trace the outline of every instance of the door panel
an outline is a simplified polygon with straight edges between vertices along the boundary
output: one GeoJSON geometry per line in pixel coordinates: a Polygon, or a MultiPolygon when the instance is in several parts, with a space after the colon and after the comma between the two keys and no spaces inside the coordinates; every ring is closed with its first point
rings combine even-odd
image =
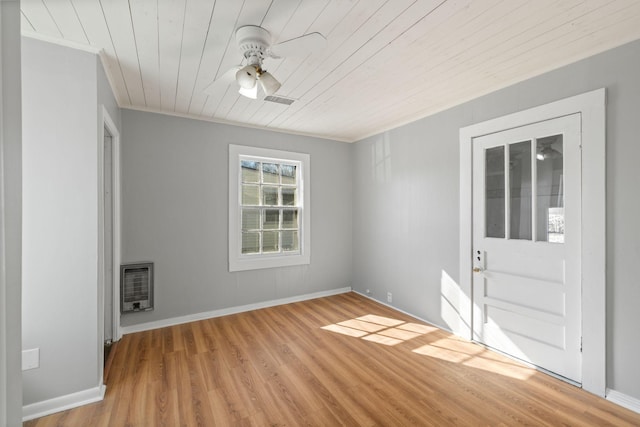
{"type": "Polygon", "coordinates": [[[474,314],[473,321],[474,338],[482,343],[579,383],[581,379],[580,246],[580,115],[572,115],[474,138],[473,145],[474,266],[473,285],[474,314]]]}

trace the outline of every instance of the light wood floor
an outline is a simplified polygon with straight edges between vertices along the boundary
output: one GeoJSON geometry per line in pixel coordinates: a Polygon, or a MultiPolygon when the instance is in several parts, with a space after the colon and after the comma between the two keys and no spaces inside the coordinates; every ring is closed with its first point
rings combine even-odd
{"type": "Polygon", "coordinates": [[[216,426],[220,425],[291,426],[307,425],[330,426],[423,426],[472,425],[510,426],[517,425],[554,426],[566,425],[623,426],[640,425],[640,415],[470,343],[353,293],[339,295],[124,336],[115,350],[104,401],[24,423],[28,427],[59,426],[216,426]]]}

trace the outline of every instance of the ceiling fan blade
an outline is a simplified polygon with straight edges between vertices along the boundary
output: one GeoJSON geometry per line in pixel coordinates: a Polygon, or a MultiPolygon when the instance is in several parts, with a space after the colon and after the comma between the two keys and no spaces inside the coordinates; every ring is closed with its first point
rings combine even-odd
{"type": "Polygon", "coordinates": [[[232,83],[236,81],[236,74],[242,67],[242,65],[238,65],[233,67],[213,81],[213,82],[202,91],[207,94],[212,94],[218,89],[225,87],[232,83]]]}
{"type": "Polygon", "coordinates": [[[326,40],[324,36],[317,32],[315,32],[282,42],[272,46],[268,50],[268,55],[275,58],[279,58],[291,56],[305,56],[316,51],[320,51],[326,47],[326,40]]]}

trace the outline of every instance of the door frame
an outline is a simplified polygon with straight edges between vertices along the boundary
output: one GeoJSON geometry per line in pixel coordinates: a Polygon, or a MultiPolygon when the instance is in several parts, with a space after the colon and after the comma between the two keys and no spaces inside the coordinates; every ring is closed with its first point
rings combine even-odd
{"type": "Polygon", "coordinates": [[[112,315],[113,329],[113,342],[118,341],[122,336],[120,321],[119,301],[120,297],[119,275],[121,259],[121,197],[120,176],[121,172],[120,157],[120,134],[118,128],[105,107],[101,106],[99,110],[98,151],[98,222],[99,226],[98,251],[98,344],[98,350],[100,374],[100,384],[103,384],[104,364],[104,315],[106,303],[104,299],[105,288],[111,288],[113,293],[112,315]],[[105,229],[104,206],[104,147],[105,127],[112,139],[111,149],[112,161],[111,181],[112,197],[112,249],[113,283],[104,283],[105,271],[104,258],[104,248],[105,244],[104,237],[105,229]]]}
{"type": "Polygon", "coordinates": [[[472,146],[474,138],[509,129],[578,113],[581,119],[582,191],[582,196],[581,267],[582,293],[581,297],[582,329],[582,388],[601,397],[605,397],[606,387],[606,187],[606,165],[605,152],[606,130],[606,90],[603,88],[465,127],[460,129],[460,220],[459,285],[464,303],[460,307],[461,321],[454,333],[473,340],[472,267],[473,241],[472,226],[473,212],[472,193],[473,165],[472,146]]]}

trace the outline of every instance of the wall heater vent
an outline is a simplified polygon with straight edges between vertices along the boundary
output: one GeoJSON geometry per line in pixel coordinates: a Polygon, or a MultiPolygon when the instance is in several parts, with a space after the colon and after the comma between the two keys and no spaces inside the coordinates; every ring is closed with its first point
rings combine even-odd
{"type": "Polygon", "coordinates": [[[121,313],[126,313],[140,311],[146,311],[153,310],[153,263],[148,262],[144,263],[134,263],[121,265],[121,273],[120,277],[121,289],[121,299],[120,303],[121,313]]]}

